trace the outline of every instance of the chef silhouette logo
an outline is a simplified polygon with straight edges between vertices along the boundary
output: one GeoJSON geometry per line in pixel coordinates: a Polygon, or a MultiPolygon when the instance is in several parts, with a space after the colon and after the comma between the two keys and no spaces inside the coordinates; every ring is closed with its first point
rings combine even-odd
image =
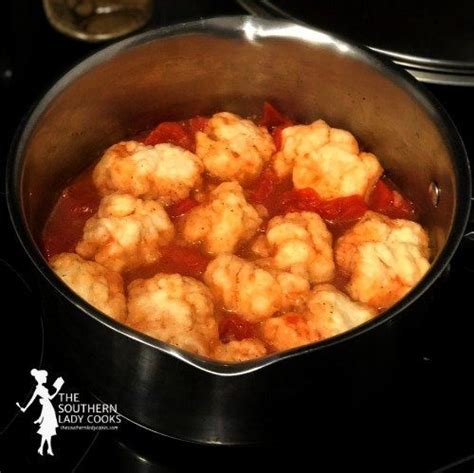
{"type": "Polygon", "coordinates": [[[43,456],[44,445],[47,444],[47,454],[53,456],[53,452],[51,444],[52,437],[56,435],[56,431],[58,424],[55,408],[51,402],[57,395],[64,383],[63,378],[58,377],[52,385],[56,392],[50,394],[48,389],[45,385],[49,373],[45,370],[32,369],[30,373],[35,379],[37,384],[33,393],[27,404],[23,408],[19,403],[15,403],[23,413],[26,411],[34,401],[38,398],[42,407],[40,417],[33,422],[40,425],[37,432],[41,437],[41,441],[38,453],[43,456]]]}

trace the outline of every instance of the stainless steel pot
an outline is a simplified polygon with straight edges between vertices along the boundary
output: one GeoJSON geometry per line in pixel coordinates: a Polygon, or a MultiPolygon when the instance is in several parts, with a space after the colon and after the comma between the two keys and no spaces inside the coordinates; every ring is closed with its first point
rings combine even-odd
{"type": "Polygon", "coordinates": [[[368,405],[394,381],[395,367],[403,357],[411,325],[420,320],[426,300],[424,295],[442,273],[460,242],[469,214],[471,187],[469,166],[464,147],[455,127],[440,105],[410,76],[373,53],[324,32],[281,21],[260,20],[249,17],[211,19],[159,29],[119,42],[86,59],[60,79],[37,105],[18,134],[12,150],[8,173],[8,200],[12,222],[23,245],[46,284],[49,301],[47,321],[58,334],[55,343],[92,392],[105,401],[116,403],[124,416],[148,429],[178,438],[208,443],[236,444],[270,440],[317,414],[318,424],[351,414],[357,407],[368,405]],[[63,183],[99,156],[106,147],[127,136],[152,118],[155,122],[226,110],[245,115],[257,114],[265,98],[302,122],[322,117],[334,126],[350,129],[369,150],[377,154],[387,172],[416,203],[433,242],[434,263],[428,274],[410,294],[380,317],[349,332],[317,344],[236,365],[225,365],[196,357],[134,331],[101,314],[69,290],[49,268],[38,248],[43,223],[63,183]],[[315,412],[314,405],[325,405],[315,412]]]}

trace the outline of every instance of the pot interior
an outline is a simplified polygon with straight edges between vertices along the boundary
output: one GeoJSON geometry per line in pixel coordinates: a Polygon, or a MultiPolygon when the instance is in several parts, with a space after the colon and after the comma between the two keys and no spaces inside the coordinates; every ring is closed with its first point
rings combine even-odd
{"type": "Polygon", "coordinates": [[[148,33],[113,46],[86,61],[63,78],[42,101],[30,119],[21,139],[19,150],[22,206],[27,225],[35,242],[39,243],[44,222],[59,192],[66,182],[99,157],[105,148],[160,120],[172,120],[224,110],[247,116],[259,114],[264,100],[268,100],[299,122],[310,122],[321,117],[333,126],[350,130],[365,149],[376,154],[389,176],[417,205],[422,223],[430,232],[434,257],[442,249],[449,235],[456,209],[456,157],[436,109],[415,86],[387,68],[370,54],[318,32],[284,22],[264,22],[242,18],[198,23],[182,32],[177,27],[170,36],[166,29],[148,33]],[[430,187],[434,182],[440,189],[438,206],[434,207],[430,187]]]}

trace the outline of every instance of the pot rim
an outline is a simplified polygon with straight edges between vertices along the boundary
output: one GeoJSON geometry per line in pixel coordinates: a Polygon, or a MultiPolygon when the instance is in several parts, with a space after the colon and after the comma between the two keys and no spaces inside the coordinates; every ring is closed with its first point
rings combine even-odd
{"type": "Polygon", "coordinates": [[[426,292],[448,265],[463,237],[468,220],[471,202],[471,175],[467,153],[458,130],[447,113],[433,95],[405,71],[366,47],[347,41],[340,36],[285,20],[273,20],[244,16],[222,16],[179,24],[155,29],[133,36],[102,49],[81,61],[62,76],[48,91],[34,107],[30,114],[21,122],[11,145],[6,171],[6,196],[10,220],[21,245],[38,271],[63,298],[87,315],[116,332],[210,374],[220,376],[237,376],[249,373],[288,359],[326,349],[370,331],[386,323],[402,312],[426,292]],[[455,160],[455,208],[449,235],[443,248],[425,276],[403,299],[379,316],[339,335],[312,344],[273,354],[258,359],[237,363],[222,363],[198,356],[184,351],[134,330],[101,313],[75,293],[51,270],[29,231],[22,206],[21,179],[25,145],[37,121],[48,107],[49,103],[73,81],[91,69],[122,52],[152,41],[190,34],[204,34],[214,36],[230,36],[253,42],[261,38],[280,38],[293,39],[313,44],[327,44],[371,66],[385,75],[417,100],[439,127],[445,142],[455,160]]]}

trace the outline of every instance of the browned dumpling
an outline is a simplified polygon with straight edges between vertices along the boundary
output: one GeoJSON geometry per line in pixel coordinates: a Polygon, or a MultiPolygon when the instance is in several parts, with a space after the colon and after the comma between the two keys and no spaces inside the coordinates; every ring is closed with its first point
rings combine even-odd
{"type": "Polygon", "coordinates": [[[51,259],[50,264],[55,273],[75,292],[89,303],[107,315],[117,320],[124,321],[126,314],[126,302],[124,291],[122,278],[119,273],[106,268],[98,263],[90,261],[86,261],[76,254],[72,253],[61,253],[51,259]]]}
{"type": "Polygon", "coordinates": [[[239,362],[246,361],[264,356],[268,353],[263,343],[259,340],[255,338],[248,338],[239,341],[235,340],[227,343],[217,345],[213,353],[213,357],[219,361],[230,362],[239,362]]]}
{"type": "Polygon", "coordinates": [[[202,160],[206,170],[209,174],[224,181],[237,181],[241,183],[249,182],[259,176],[265,163],[269,161],[275,150],[275,146],[272,138],[265,127],[260,127],[251,121],[242,118],[237,115],[227,112],[221,112],[212,116],[204,132],[197,132],[196,137],[196,153],[202,160]]]}
{"type": "MultiPolygon", "coordinates": [[[[331,129],[326,122],[322,120],[318,120],[308,125],[296,125],[285,128],[281,134],[281,149],[272,157],[273,166],[277,174],[281,178],[291,176],[297,158],[306,156],[307,154],[318,149],[330,141],[330,133],[331,129]]],[[[358,152],[357,141],[352,148],[358,152]]]]}
{"type": "Polygon", "coordinates": [[[282,143],[281,150],[273,157],[273,166],[280,178],[291,174],[295,188],[312,188],[324,199],[328,199],[356,195],[366,197],[377,180],[382,175],[383,170],[376,157],[372,153],[360,152],[358,144],[353,135],[347,131],[330,127],[323,120],[318,120],[310,125],[297,125],[285,128],[282,132],[282,143]]]}
{"type": "Polygon", "coordinates": [[[400,219],[393,220],[375,212],[367,212],[361,220],[336,241],[336,259],[339,266],[350,278],[347,289],[352,298],[378,308],[385,308],[391,306],[405,295],[422,278],[429,268],[429,240],[427,234],[419,224],[411,221],[400,219]]]}
{"type": "Polygon", "coordinates": [[[293,182],[296,189],[312,188],[325,200],[356,195],[366,198],[383,171],[376,157],[371,153],[362,152],[358,154],[350,153],[333,144],[328,144],[296,161],[293,173],[293,182]]]}
{"type": "Polygon", "coordinates": [[[329,284],[323,284],[315,287],[311,292],[307,299],[307,307],[306,318],[312,330],[318,332],[322,339],[337,335],[353,328],[371,319],[377,315],[377,311],[373,308],[363,304],[353,301],[345,294],[329,284]]]}
{"type": "MultiPolygon", "coordinates": [[[[312,283],[331,281],[335,273],[335,266],[332,245],[332,236],[321,217],[313,212],[296,212],[272,218],[269,222],[265,236],[268,252],[269,262],[274,268],[286,271],[305,278],[312,283]]],[[[262,245],[262,240],[258,240],[257,244],[262,245]]]]}
{"type": "Polygon", "coordinates": [[[281,290],[275,277],[267,271],[250,262],[233,255],[224,254],[217,257],[209,264],[203,278],[216,299],[221,302],[224,308],[237,313],[248,320],[257,322],[273,315],[281,306],[281,290]]]}
{"type": "Polygon", "coordinates": [[[318,120],[310,124],[289,126],[282,130],[281,143],[281,149],[273,156],[273,165],[275,170],[280,177],[285,177],[291,175],[294,166],[297,159],[301,158],[319,149],[327,144],[335,145],[341,149],[353,154],[359,154],[359,146],[354,136],[349,131],[330,127],[324,120],[318,120]]]}
{"type": "Polygon", "coordinates": [[[117,192],[147,199],[155,199],[166,205],[183,199],[189,196],[191,190],[200,185],[203,168],[202,161],[189,151],[177,146],[165,143],[152,146],[143,144],[136,141],[125,141],[111,146],[104,154],[94,169],[93,177],[95,185],[101,194],[105,195],[117,192]]]}
{"type": "Polygon", "coordinates": [[[304,314],[296,313],[286,313],[286,314],[268,319],[262,323],[261,333],[264,340],[276,350],[280,351],[289,349],[315,342],[321,339],[320,333],[309,323],[307,318],[304,314]]]}
{"type": "Polygon", "coordinates": [[[263,339],[276,350],[284,350],[304,345],[337,335],[353,328],[373,318],[378,313],[375,309],[366,305],[352,301],[349,297],[329,284],[316,285],[306,298],[305,306],[300,308],[300,313],[287,313],[280,316],[269,318],[263,322],[261,331],[263,339]]]}
{"type": "Polygon", "coordinates": [[[191,210],[184,218],[182,233],[184,240],[189,243],[201,243],[203,250],[210,255],[214,255],[222,253],[232,253],[244,243],[251,239],[257,231],[262,221],[257,211],[251,204],[247,202],[241,186],[236,182],[220,183],[220,185],[210,192],[207,202],[191,210]]]}
{"type": "Polygon", "coordinates": [[[202,283],[194,279],[176,274],[164,274],[160,273],[149,279],[139,279],[132,282],[128,288],[128,313],[127,324],[134,328],[158,339],[172,344],[185,350],[204,356],[209,356],[212,348],[218,341],[217,323],[214,314],[214,306],[209,289],[202,283]]]}
{"type": "Polygon", "coordinates": [[[224,254],[214,259],[208,266],[204,275],[204,279],[216,300],[227,310],[238,314],[247,320],[253,322],[258,322],[270,317],[278,311],[288,307],[309,289],[309,285],[305,279],[291,274],[278,271],[265,269],[256,264],[234,255],[224,254]]]}
{"type": "Polygon", "coordinates": [[[86,222],[81,240],[76,247],[77,253],[85,258],[94,260],[110,269],[117,271],[124,271],[155,262],[160,258],[160,248],[168,244],[174,236],[174,228],[165,210],[158,201],[138,199],[128,194],[111,194],[102,199],[97,213],[86,222]]]}

